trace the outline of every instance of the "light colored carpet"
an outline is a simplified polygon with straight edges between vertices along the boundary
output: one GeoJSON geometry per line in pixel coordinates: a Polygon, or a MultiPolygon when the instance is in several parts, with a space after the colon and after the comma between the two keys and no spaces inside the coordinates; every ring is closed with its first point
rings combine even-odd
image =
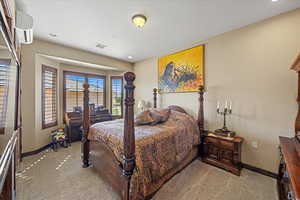
{"type": "MultiPolygon", "coordinates": [[[[85,169],[81,167],[80,148],[80,143],[73,143],[71,147],[67,148],[59,148],[57,153],[49,150],[36,155],[25,158],[17,175],[17,200],[118,200],[117,195],[113,192],[111,187],[104,183],[98,175],[90,168],[85,169]]],[[[217,168],[203,163],[198,160],[196,160],[165,184],[156,194],[152,200],[250,200],[277,200],[276,184],[276,180],[244,169],[240,177],[236,176],[217,168]]]]}

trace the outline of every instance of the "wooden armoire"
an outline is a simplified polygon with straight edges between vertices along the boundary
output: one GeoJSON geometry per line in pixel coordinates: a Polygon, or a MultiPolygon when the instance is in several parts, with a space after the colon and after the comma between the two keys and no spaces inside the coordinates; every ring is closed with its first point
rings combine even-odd
{"type": "Polygon", "coordinates": [[[20,100],[21,96],[20,87],[21,89],[20,81],[21,69],[20,54],[21,44],[18,39],[15,26],[16,18],[16,8],[15,3],[11,3],[16,0],[0,0],[0,200],[12,200],[16,199],[16,169],[20,160],[21,150],[21,135],[22,131],[21,120],[21,109],[20,100]]]}
{"type": "Polygon", "coordinates": [[[279,137],[280,143],[281,159],[279,167],[278,180],[278,192],[280,200],[300,200],[300,53],[291,68],[291,69],[296,71],[298,75],[298,95],[297,99],[298,105],[298,111],[295,123],[295,137],[290,138],[286,137],[279,137]]]}

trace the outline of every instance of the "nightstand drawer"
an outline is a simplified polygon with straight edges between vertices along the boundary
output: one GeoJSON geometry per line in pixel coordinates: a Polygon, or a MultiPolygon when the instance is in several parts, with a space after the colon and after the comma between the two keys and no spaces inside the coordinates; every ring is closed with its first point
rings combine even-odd
{"type": "Polygon", "coordinates": [[[221,140],[219,141],[220,143],[219,144],[221,148],[223,148],[228,149],[233,151],[234,149],[234,143],[226,141],[221,140]]]}
{"type": "Polygon", "coordinates": [[[205,138],[207,143],[211,143],[217,146],[219,146],[218,143],[219,145],[219,140],[215,138],[209,137],[207,137],[205,138]]]}

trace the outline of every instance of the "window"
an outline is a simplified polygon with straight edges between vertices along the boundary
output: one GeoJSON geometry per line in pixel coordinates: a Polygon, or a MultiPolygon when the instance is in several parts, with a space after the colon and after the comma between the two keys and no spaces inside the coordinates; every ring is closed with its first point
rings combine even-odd
{"type": "Polygon", "coordinates": [[[95,105],[93,106],[98,107],[105,106],[105,86],[106,80],[105,76],[86,74],[82,73],[70,72],[64,72],[64,111],[67,112],[82,111],[83,109],[83,101],[84,93],[83,83],[88,82],[90,86],[89,87],[89,103],[95,105]]]}
{"type": "Polygon", "coordinates": [[[91,74],[88,78],[89,88],[89,103],[94,105],[96,107],[104,107],[105,103],[104,104],[105,98],[105,87],[104,89],[105,83],[105,77],[93,76],[91,74]]]}
{"type": "Polygon", "coordinates": [[[58,125],[57,124],[57,69],[43,65],[42,68],[42,129],[47,128],[58,125]]]}
{"type": "Polygon", "coordinates": [[[121,76],[112,76],[111,79],[111,111],[112,115],[119,116],[123,116],[123,77],[121,76]]]}
{"type": "Polygon", "coordinates": [[[78,108],[82,109],[83,107],[83,90],[84,92],[83,84],[85,81],[85,77],[82,75],[77,74],[73,73],[65,73],[64,77],[65,87],[64,92],[65,112],[71,112],[76,111],[73,109],[78,109],[78,108]]]}
{"type": "Polygon", "coordinates": [[[7,110],[8,94],[9,76],[9,72],[10,60],[8,59],[0,59],[0,134],[4,134],[4,132],[6,125],[7,110]]]}

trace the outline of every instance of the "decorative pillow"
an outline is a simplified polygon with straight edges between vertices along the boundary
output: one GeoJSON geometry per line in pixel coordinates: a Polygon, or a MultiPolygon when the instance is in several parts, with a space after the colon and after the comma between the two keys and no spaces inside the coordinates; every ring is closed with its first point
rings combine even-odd
{"type": "Polygon", "coordinates": [[[184,109],[179,106],[173,105],[167,107],[171,110],[172,110],[186,114],[188,113],[184,110],[184,109]]]}
{"type": "Polygon", "coordinates": [[[152,121],[151,125],[155,125],[161,122],[163,117],[160,112],[159,112],[155,110],[151,110],[150,112],[151,118],[152,116],[153,122],[152,121]]]}
{"type": "Polygon", "coordinates": [[[144,111],[138,114],[135,118],[135,125],[148,125],[154,122],[154,121],[149,110],[145,110],[147,111],[144,111]]]}
{"type": "Polygon", "coordinates": [[[151,109],[150,112],[151,115],[154,121],[154,122],[151,123],[151,125],[155,125],[159,123],[162,123],[168,120],[170,113],[170,109],[166,108],[168,109],[151,109]]]}
{"type": "Polygon", "coordinates": [[[160,113],[160,114],[162,118],[160,122],[164,122],[167,121],[170,115],[171,110],[168,108],[164,109],[161,109],[157,111],[160,113]]]}

